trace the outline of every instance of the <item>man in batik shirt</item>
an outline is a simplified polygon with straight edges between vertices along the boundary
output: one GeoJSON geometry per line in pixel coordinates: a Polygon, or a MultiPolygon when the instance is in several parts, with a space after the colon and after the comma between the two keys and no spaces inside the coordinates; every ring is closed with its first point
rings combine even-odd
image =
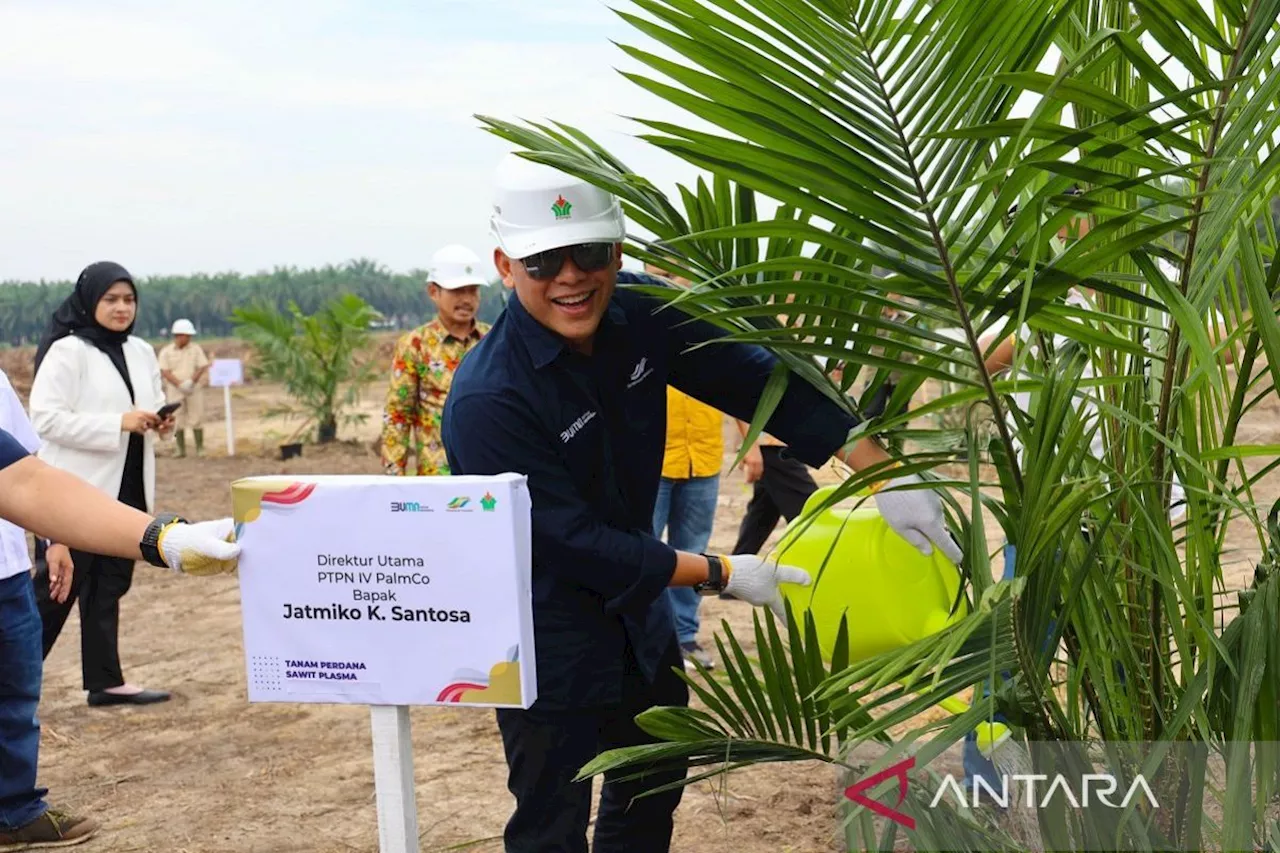
{"type": "Polygon", "coordinates": [[[450,474],[439,432],[444,405],[455,372],[462,358],[490,328],[476,320],[480,299],[480,288],[489,284],[480,274],[481,263],[476,255],[463,246],[448,246],[433,255],[428,295],[437,308],[437,317],[402,337],[396,345],[383,420],[382,461],[386,474],[430,476],[450,474]],[[409,468],[409,455],[415,456],[415,468],[409,468]]]}

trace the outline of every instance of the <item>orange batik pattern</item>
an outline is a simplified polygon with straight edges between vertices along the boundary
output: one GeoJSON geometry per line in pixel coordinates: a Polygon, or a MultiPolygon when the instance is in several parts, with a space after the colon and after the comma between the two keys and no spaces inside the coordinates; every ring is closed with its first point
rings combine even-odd
{"type": "Polygon", "coordinates": [[[449,471],[440,433],[444,404],[455,372],[463,357],[489,330],[489,325],[478,323],[471,335],[464,339],[454,338],[436,318],[401,337],[396,346],[384,412],[381,445],[382,463],[386,474],[399,475],[416,474],[420,476],[447,475],[449,471]],[[408,458],[415,457],[415,467],[410,471],[408,458]]]}

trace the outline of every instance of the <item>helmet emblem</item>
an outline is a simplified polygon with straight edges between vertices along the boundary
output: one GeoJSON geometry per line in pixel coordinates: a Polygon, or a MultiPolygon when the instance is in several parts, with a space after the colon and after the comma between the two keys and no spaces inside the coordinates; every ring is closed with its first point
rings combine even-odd
{"type": "Polygon", "coordinates": [[[552,210],[557,220],[566,219],[570,218],[571,212],[572,204],[564,198],[562,193],[552,206],[552,210]]]}

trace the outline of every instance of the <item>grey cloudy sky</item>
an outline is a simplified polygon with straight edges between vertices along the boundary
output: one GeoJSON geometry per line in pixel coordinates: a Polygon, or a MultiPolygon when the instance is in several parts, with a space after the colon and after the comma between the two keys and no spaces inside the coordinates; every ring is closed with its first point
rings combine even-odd
{"type": "Polygon", "coordinates": [[[680,115],[621,77],[615,67],[635,67],[610,40],[643,45],[648,40],[595,0],[0,0],[0,279],[71,279],[87,262],[112,257],[140,275],[315,265],[367,256],[398,270],[425,266],[430,253],[446,242],[464,242],[486,256],[493,245],[487,234],[488,177],[507,144],[479,129],[472,115],[562,120],[586,130],[664,188],[691,178],[693,170],[627,135],[638,128],[621,115],[670,118],[680,115]]]}

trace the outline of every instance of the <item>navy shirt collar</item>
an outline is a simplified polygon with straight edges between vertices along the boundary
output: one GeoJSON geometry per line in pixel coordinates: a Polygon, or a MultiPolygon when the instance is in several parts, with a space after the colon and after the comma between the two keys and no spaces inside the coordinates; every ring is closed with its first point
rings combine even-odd
{"type": "MultiPolygon", "coordinates": [[[[507,302],[506,311],[510,313],[512,320],[527,348],[535,368],[541,369],[555,361],[568,347],[563,339],[534,319],[523,306],[517,294],[513,292],[507,302]]],[[[626,311],[615,299],[611,299],[596,335],[606,333],[606,327],[611,325],[620,326],[627,325],[626,311]]]]}

